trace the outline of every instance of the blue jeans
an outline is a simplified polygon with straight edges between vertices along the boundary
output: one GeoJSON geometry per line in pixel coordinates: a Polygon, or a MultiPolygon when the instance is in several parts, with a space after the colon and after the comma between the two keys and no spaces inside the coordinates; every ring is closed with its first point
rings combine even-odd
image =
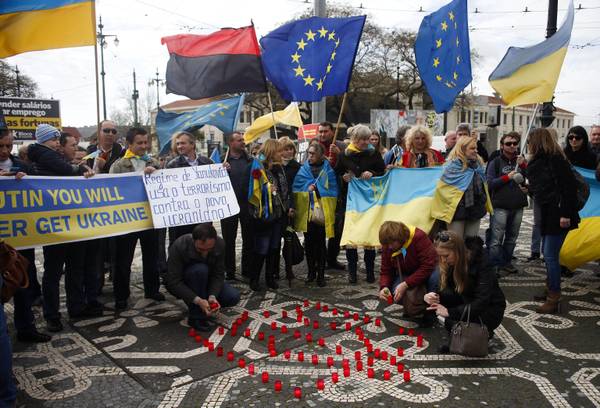
{"type": "Polygon", "coordinates": [[[268,225],[264,225],[254,230],[254,252],[260,255],[266,256],[270,251],[279,249],[281,244],[281,231],[282,223],[279,221],[275,221],[268,225]]]}
{"type": "MultiPolygon", "coordinates": [[[[12,366],[12,352],[10,338],[8,334],[6,318],[3,304],[0,304],[0,408],[4,408],[13,407],[16,399],[16,387],[13,379],[12,366]]],[[[0,274],[0,288],[2,285],[2,277],[0,274]]]]}
{"type": "MultiPolygon", "coordinates": [[[[208,290],[208,284],[209,270],[207,265],[203,263],[197,263],[189,266],[185,269],[183,274],[185,284],[200,298],[207,299],[209,295],[208,290]]],[[[224,282],[220,292],[216,297],[222,307],[228,307],[236,305],[240,299],[240,294],[238,290],[230,285],[226,282],[224,282]]],[[[188,304],[189,312],[189,320],[206,320],[206,315],[197,304],[188,304]]]]}
{"type": "Polygon", "coordinates": [[[492,266],[497,266],[501,267],[510,264],[514,251],[519,233],[523,212],[522,208],[513,210],[494,208],[494,212],[491,219],[490,232],[489,252],[490,262],[492,266]]]}
{"type": "Polygon", "coordinates": [[[531,253],[533,254],[535,253],[540,254],[540,249],[542,246],[541,223],[541,208],[534,199],[533,201],[533,222],[531,244],[531,253]]]}
{"type": "MultiPolygon", "coordinates": [[[[431,274],[428,279],[426,283],[427,289],[427,293],[432,292],[438,292],[439,288],[439,282],[440,276],[438,267],[436,267],[431,274]]],[[[398,286],[404,281],[403,277],[400,273],[395,279],[392,285],[392,295],[398,286]]]]}
{"type": "Polygon", "coordinates": [[[549,291],[554,292],[559,292],[561,289],[561,267],[559,261],[559,253],[566,237],[568,231],[564,231],[563,233],[556,235],[546,235],[542,236],[543,240],[543,252],[547,273],[549,291]]]}

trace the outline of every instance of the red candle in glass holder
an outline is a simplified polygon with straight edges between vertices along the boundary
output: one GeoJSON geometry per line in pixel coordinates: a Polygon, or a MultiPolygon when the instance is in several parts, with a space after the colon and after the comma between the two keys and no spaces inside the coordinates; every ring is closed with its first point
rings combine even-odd
{"type": "Polygon", "coordinates": [[[202,337],[200,335],[196,335],[195,338],[195,342],[197,343],[201,343],[202,341],[202,337]]]}
{"type": "Polygon", "coordinates": [[[387,301],[388,305],[392,305],[394,302],[393,298],[392,296],[388,296],[387,299],[387,301]]]}
{"type": "Polygon", "coordinates": [[[344,368],[343,369],[343,374],[345,378],[346,376],[346,378],[350,376],[350,368],[348,367],[344,368]]]}
{"type": "Polygon", "coordinates": [[[358,313],[354,313],[353,318],[354,321],[358,321],[359,319],[359,315],[358,313]]]}
{"type": "Polygon", "coordinates": [[[325,383],[323,379],[317,379],[316,384],[317,389],[320,391],[324,390],[325,386],[325,383]]]}
{"type": "Polygon", "coordinates": [[[302,315],[297,315],[296,320],[296,321],[300,323],[301,321],[302,323],[302,315]]]}
{"type": "Polygon", "coordinates": [[[208,339],[204,339],[203,341],[203,345],[204,347],[208,347],[209,341],[208,339]]]}
{"type": "Polygon", "coordinates": [[[401,357],[404,355],[404,349],[400,347],[400,348],[397,349],[397,354],[400,358],[401,357]]]}
{"type": "Polygon", "coordinates": [[[310,305],[309,300],[304,300],[304,307],[309,307],[310,305]]]}
{"type": "Polygon", "coordinates": [[[356,370],[358,371],[362,371],[363,368],[363,364],[361,360],[360,360],[356,362],[356,370]]]}
{"type": "Polygon", "coordinates": [[[271,325],[270,324],[272,330],[276,330],[277,328],[277,324],[276,322],[272,322],[271,325]]]}
{"type": "Polygon", "coordinates": [[[391,378],[391,374],[389,370],[385,370],[383,374],[383,376],[384,380],[389,381],[391,378]]]}
{"type": "Polygon", "coordinates": [[[196,332],[194,328],[190,328],[188,332],[188,336],[190,337],[194,337],[196,336],[196,332]]]}
{"type": "Polygon", "coordinates": [[[318,339],[318,345],[322,347],[326,346],[325,345],[325,339],[321,337],[321,338],[318,339]]]}
{"type": "Polygon", "coordinates": [[[419,334],[417,337],[417,343],[416,341],[417,347],[423,347],[423,335],[419,334]]]}
{"type": "Polygon", "coordinates": [[[333,372],[335,373],[332,373],[332,381],[333,383],[337,383],[339,380],[339,374],[337,372],[333,372]]]}
{"type": "Polygon", "coordinates": [[[309,343],[313,341],[313,338],[312,333],[307,333],[305,337],[306,337],[306,341],[309,343]]]}
{"type": "Polygon", "coordinates": [[[318,359],[318,355],[314,354],[312,356],[312,364],[314,365],[318,365],[319,360],[318,359]]]}
{"type": "Polygon", "coordinates": [[[330,329],[332,330],[336,330],[337,328],[337,323],[335,322],[330,322],[330,329]]]}
{"type": "Polygon", "coordinates": [[[244,310],[242,314],[242,318],[248,318],[249,314],[250,313],[246,310],[244,310]]]}
{"type": "Polygon", "coordinates": [[[350,316],[350,312],[346,310],[345,312],[344,310],[344,318],[349,318],[350,316]]]}
{"type": "Polygon", "coordinates": [[[263,341],[265,337],[265,333],[261,331],[261,332],[258,333],[258,339],[261,341],[263,341]]]}
{"type": "Polygon", "coordinates": [[[328,368],[329,367],[330,367],[334,365],[334,361],[333,357],[329,356],[328,356],[326,360],[328,368]]]}
{"type": "Polygon", "coordinates": [[[342,367],[345,368],[349,368],[349,360],[346,358],[345,357],[342,361],[342,367]]]}
{"type": "Polygon", "coordinates": [[[399,327],[399,334],[402,335],[404,334],[405,329],[403,327],[399,327]]]}
{"type": "Polygon", "coordinates": [[[266,318],[270,317],[270,312],[267,310],[266,309],[263,313],[263,316],[266,318]]]}
{"type": "Polygon", "coordinates": [[[316,302],[315,307],[316,310],[320,310],[321,308],[321,304],[320,302],[316,302]]]}
{"type": "Polygon", "coordinates": [[[213,342],[209,342],[208,347],[209,352],[215,351],[214,350],[214,344],[213,342]]]}
{"type": "Polygon", "coordinates": [[[358,337],[359,341],[363,341],[365,337],[364,336],[364,331],[363,333],[362,331],[358,333],[358,337]]]}
{"type": "Polygon", "coordinates": [[[280,392],[282,389],[282,382],[280,380],[276,380],[274,384],[274,388],[276,392],[280,392]]]}
{"type": "Polygon", "coordinates": [[[366,345],[367,351],[368,353],[372,353],[373,351],[373,346],[372,344],[368,344],[366,345]]]}
{"type": "Polygon", "coordinates": [[[223,335],[224,333],[224,327],[220,326],[218,329],[218,333],[219,335],[223,335]]]}
{"type": "Polygon", "coordinates": [[[374,362],[374,360],[372,356],[369,356],[367,359],[367,365],[369,366],[373,366],[374,362]]]}
{"type": "Polygon", "coordinates": [[[342,349],[341,345],[336,345],[336,354],[341,355],[342,353],[342,349]]]}
{"type": "Polygon", "coordinates": [[[371,319],[370,318],[368,315],[365,315],[363,319],[364,323],[367,324],[369,323],[371,319]]]}
{"type": "Polygon", "coordinates": [[[314,329],[318,329],[319,327],[319,323],[316,319],[314,322],[313,320],[313,327],[314,329]]]}
{"type": "Polygon", "coordinates": [[[322,309],[324,313],[325,312],[328,312],[329,308],[328,305],[323,305],[322,309]]]}
{"type": "Polygon", "coordinates": [[[262,372],[261,377],[263,383],[268,383],[269,379],[269,375],[268,372],[264,371],[266,372],[262,372]]]}
{"type": "Polygon", "coordinates": [[[298,339],[299,338],[301,337],[301,333],[300,331],[296,329],[294,332],[294,338],[298,339]]]}
{"type": "Polygon", "coordinates": [[[346,331],[350,331],[351,329],[351,324],[350,322],[346,322],[345,325],[345,329],[346,331]]]}
{"type": "Polygon", "coordinates": [[[235,337],[237,334],[237,329],[236,327],[232,327],[231,332],[230,330],[230,335],[231,337],[235,337]]]}
{"type": "Polygon", "coordinates": [[[299,351],[297,354],[297,359],[299,362],[303,362],[304,360],[304,355],[303,351],[299,351]]]}
{"type": "Polygon", "coordinates": [[[234,353],[232,352],[228,352],[227,355],[227,361],[231,361],[230,362],[234,360],[234,353]]]}
{"type": "Polygon", "coordinates": [[[222,357],[224,353],[223,347],[219,346],[216,351],[217,357],[222,357]]]}
{"type": "Polygon", "coordinates": [[[375,326],[379,326],[377,327],[381,326],[381,320],[380,318],[376,318],[375,321],[375,326]]]}
{"type": "Polygon", "coordinates": [[[415,332],[414,328],[409,328],[408,333],[409,336],[414,336],[415,332]]]}
{"type": "Polygon", "coordinates": [[[281,325],[281,332],[282,334],[286,334],[288,333],[288,329],[287,326],[283,325],[282,327],[281,325]]]}
{"type": "Polygon", "coordinates": [[[244,320],[242,318],[238,318],[236,321],[237,326],[238,326],[242,325],[244,320]]]}
{"type": "Polygon", "coordinates": [[[405,382],[409,382],[411,378],[410,371],[407,370],[403,372],[403,378],[405,382]]]}
{"type": "Polygon", "coordinates": [[[246,365],[245,359],[241,358],[238,360],[238,364],[239,368],[244,368],[246,365]]]}
{"type": "Polygon", "coordinates": [[[304,326],[308,326],[310,325],[310,321],[309,318],[304,318],[304,326]]]}
{"type": "Polygon", "coordinates": [[[282,318],[287,318],[288,316],[288,312],[286,310],[282,310],[282,318]]]}
{"type": "Polygon", "coordinates": [[[380,358],[381,352],[382,351],[378,348],[377,347],[374,351],[374,354],[375,358],[380,358]]]}
{"type": "Polygon", "coordinates": [[[338,315],[338,311],[337,308],[333,308],[332,310],[332,314],[333,316],[337,316],[338,315]]]}
{"type": "Polygon", "coordinates": [[[301,306],[297,306],[295,307],[296,313],[301,313],[302,309],[301,306]]]}
{"type": "Polygon", "coordinates": [[[268,343],[273,344],[275,343],[275,336],[273,335],[269,335],[268,338],[268,343]]]}
{"type": "Polygon", "coordinates": [[[250,337],[250,335],[251,333],[249,328],[246,328],[244,332],[244,336],[246,337],[250,337]]]}
{"type": "Polygon", "coordinates": [[[388,355],[387,351],[382,351],[380,355],[381,360],[387,361],[386,360],[388,359],[388,355]]]}
{"type": "Polygon", "coordinates": [[[365,337],[364,342],[365,347],[369,345],[371,345],[371,343],[370,339],[366,338],[365,337]]]}
{"type": "Polygon", "coordinates": [[[375,374],[374,369],[370,368],[367,371],[368,378],[372,378],[371,379],[375,377],[375,374]]]}
{"type": "Polygon", "coordinates": [[[248,374],[250,375],[254,375],[255,373],[255,369],[254,364],[249,364],[248,367],[248,374]]]}
{"type": "Polygon", "coordinates": [[[289,360],[291,356],[291,351],[288,349],[289,350],[285,350],[284,353],[284,357],[289,360]]]}
{"type": "Polygon", "coordinates": [[[276,357],[277,355],[277,353],[275,349],[270,349],[269,352],[270,357],[276,357]]]}
{"type": "Polygon", "coordinates": [[[302,395],[302,391],[300,387],[295,387],[294,390],[294,397],[297,399],[301,399],[302,395]]]}
{"type": "Polygon", "coordinates": [[[402,363],[398,363],[397,365],[397,369],[399,373],[403,372],[404,370],[404,364],[402,363]]]}
{"type": "Polygon", "coordinates": [[[355,360],[360,360],[361,358],[361,352],[359,351],[355,351],[355,360]]]}
{"type": "Polygon", "coordinates": [[[396,356],[390,356],[389,360],[390,364],[390,365],[395,366],[396,364],[396,360],[397,362],[396,356]]]}

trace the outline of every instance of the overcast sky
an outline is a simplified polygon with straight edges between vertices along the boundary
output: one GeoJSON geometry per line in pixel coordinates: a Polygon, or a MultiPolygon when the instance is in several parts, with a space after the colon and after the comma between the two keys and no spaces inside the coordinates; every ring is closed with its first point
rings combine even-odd
{"type": "MultiPolygon", "coordinates": [[[[168,59],[167,48],[160,43],[161,37],[181,33],[207,34],[222,27],[236,27],[248,25],[253,19],[259,38],[290,18],[312,7],[312,1],[294,0],[169,0],[97,0],[97,14],[102,16],[105,34],[118,34],[119,44],[116,48],[110,38],[105,53],[105,65],[108,113],[125,104],[124,95],[130,95],[132,87],[132,69],[136,70],[141,98],[149,92],[156,93],[156,87],[148,88],[148,80],[154,76],[157,68],[163,79],[168,59]]],[[[548,0],[471,0],[468,7],[471,45],[483,58],[473,69],[475,93],[491,94],[492,90],[487,81],[488,76],[499,62],[509,46],[527,46],[541,41],[545,34],[548,0]],[[530,12],[523,12],[526,6],[530,12]]],[[[27,53],[5,59],[38,82],[42,96],[61,100],[62,124],[70,127],[95,124],[96,113],[93,47],[82,47],[27,53]]],[[[571,42],[556,90],[556,104],[577,114],[576,123],[587,125],[600,122],[600,85],[598,65],[600,61],[600,0],[575,0],[576,9],[581,3],[583,10],[576,11],[571,42]]],[[[417,30],[425,13],[416,12],[419,8],[431,12],[448,2],[439,0],[349,0],[343,3],[356,7],[356,14],[368,14],[375,23],[388,28],[417,30]]],[[[160,94],[160,104],[184,98],[176,95],[166,95],[164,86],[160,94]]],[[[568,2],[559,0],[558,25],[562,22],[568,2]]]]}

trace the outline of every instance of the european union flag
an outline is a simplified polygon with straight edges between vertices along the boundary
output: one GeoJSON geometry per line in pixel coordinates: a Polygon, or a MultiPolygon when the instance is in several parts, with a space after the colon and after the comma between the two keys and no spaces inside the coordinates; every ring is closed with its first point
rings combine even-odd
{"type": "Polygon", "coordinates": [[[290,101],[318,101],[327,96],[343,94],[348,89],[355,57],[365,21],[367,16],[344,18],[331,18],[313,17],[289,23],[271,32],[260,40],[262,48],[262,63],[266,76],[278,90],[283,99],[290,101]]]}
{"type": "Polygon", "coordinates": [[[415,45],[415,53],[417,66],[421,77],[433,101],[436,113],[447,112],[452,108],[456,96],[472,81],[468,27],[467,0],[455,0],[424,18],[420,26],[415,45]]]}
{"type": "Polygon", "coordinates": [[[156,130],[159,138],[161,155],[169,150],[172,137],[174,133],[181,131],[193,131],[207,124],[213,125],[225,133],[232,132],[236,129],[239,117],[239,113],[244,101],[244,93],[242,95],[230,98],[215,101],[208,103],[193,111],[182,113],[166,112],[161,109],[159,109],[156,119],[156,130]]]}

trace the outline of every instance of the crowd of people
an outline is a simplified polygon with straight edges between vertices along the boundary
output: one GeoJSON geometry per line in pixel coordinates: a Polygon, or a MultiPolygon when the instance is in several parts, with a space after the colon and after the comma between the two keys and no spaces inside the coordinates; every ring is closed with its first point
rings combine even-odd
{"type": "MultiPolygon", "coordinates": [[[[253,291],[260,291],[262,270],[267,288],[278,289],[282,252],[288,285],[297,280],[293,272],[292,242],[297,231],[303,232],[305,257],[308,269],[305,285],[327,286],[325,269],[345,271],[351,286],[359,280],[359,253],[357,247],[345,246],[346,265],[338,261],[349,184],[355,179],[367,180],[399,167],[420,168],[444,165],[441,181],[458,189],[460,198],[449,202],[439,187],[431,215],[437,220],[431,234],[397,220],[384,222],[379,231],[381,259],[378,294],[382,299],[403,304],[406,315],[420,318],[423,325],[433,324],[437,315],[448,329],[462,317],[465,306],[469,306],[471,319],[484,322],[491,336],[502,320],[505,301],[497,279],[519,270],[512,263],[524,209],[533,200],[534,222],[530,261],[543,256],[547,271],[546,289],[535,298],[542,301],[537,313],[558,313],[561,295],[561,273],[569,273],[560,265],[558,254],[568,232],[579,224],[576,182],[570,165],[600,170],[600,126],[592,127],[590,141],[584,128],[578,125],[569,130],[566,148],[561,148],[552,132],[542,128],[531,131],[523,145],[520,134],[513,132],[502,135],[499,150],[489,154],[466,123],[445,134],[446,149],[442,153],[432,148],[432,132],[425,126],[399,127],[390,150],[383,147],[379,134],[363,124],[348,128],[346,142],[334,139],[335,130],[331,122],[320,123],[317,136],[309,145],[305,162],[299,163],[296,143],[285,136],[246,148],[241,131],[226,135],[227,151],[220,159],[228,172],[241,212],[220,222],[221,238],[212,224],[171,227],[168,231],[151,229],[108,238],[44,246],[42,283],[38,281],[34,249],[18,251],[28,262],[29,287],[17,290],[14,296],[14,324],[19,342],[48,342],[52,337],[36,328],[32,306],[41,305],[48,332],[60,332],[63,328],[59,299],[60,278],[65,275],[66,309],[70,319],[102,316],[106,308],[100,301],[107,271],[112,279],[115,311],[128,309],[131,269],[138,240],[141,247],[144,296],[157,302],[165,301],[160,285],[189,306],[188,324],[200,331],[213,330],[215,312],[239,302],[240,292],[227,282],[245,279],[253,291]],[[270,204],[268,213],[248,200],[253,180],[263,180],[270,204]],[[241,267],[238,275],[236,256],[238,226],[241,230],[241,267]],[[479,237],[481,219],[490,213],[490,226],[483,238],[479,237]],[[525,144],[527,155],[519,149],[525,144]]],[[[22,178],[28,175],[93,177],[96,173],[152,173],[161,167],[174,168],[209,164],[213,161],[197,152],[194,136],[186,131],[173,134],[171,157],[162,164],[149,154],[149,137],[145,129],[132,127],[125,136],[125,147],[119,144],[116,123],[106,120],[100,123],[97,143],[90,145],[84,155],[75,137],[48,125],[38,125],[35,142],[13,156],[13,136],[7,127],[0,128],[0,175],[22,178]]],[[[2,312],[0,343],[3,353],[0,391],[10,395],[10,345],[2,312]]],[[[362,248],[366,282],[375,283],[377,247],[362,248]]]]}

